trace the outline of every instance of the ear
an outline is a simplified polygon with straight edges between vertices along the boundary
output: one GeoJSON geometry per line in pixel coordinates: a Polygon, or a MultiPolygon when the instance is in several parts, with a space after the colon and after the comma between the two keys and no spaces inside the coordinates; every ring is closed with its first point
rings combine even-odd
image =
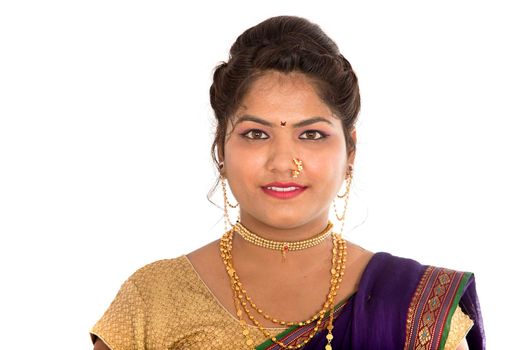
{"type": "Polygon", "coordinates": [[[216,156],[218,163],[219,168],[219,172],[220,174],[225,176],[224,154],[224,150],[222,146],[221,145],[217,145],[216,150],[216,156]]]}
{"type": "Polygon", "coordinates": [[[352,138],[355,145],[355,149],[348,155],[347,165],[347,169],[348,168],[354,164],[356,152],[357,137],[356,128],[353,128],[353,129],[351,133],[351,138],[352,138]]]}
{"type": "Polygon", "coordinates": [[[219,162],[223,162],[224,160],[224,150],[222,145],[218,144],[216,146],[216,155],[219,162]]]}

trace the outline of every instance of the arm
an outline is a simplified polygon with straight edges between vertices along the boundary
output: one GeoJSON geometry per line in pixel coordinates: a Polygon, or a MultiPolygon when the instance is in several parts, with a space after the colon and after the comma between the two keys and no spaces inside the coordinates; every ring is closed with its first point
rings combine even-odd
{"type": "Polygon", "coordinates": [[[123,284],[115,298],[100,320],[94,326],[89,332],[94,343],[94,350],[131,349],[145,349],[143,334],[145,325],[143,301],[133,280],[130,278],[123,284]]]}
{"type": "Polygon", "coordinates": [[[465,338],[460,342],[460,343],[457,348],[456,350],[469,350],[469,347],[465,338]]]}
{"type": "MultiPolygon", "coordinates": [[[[98,338],[95,342],[93,350],[111,350],[102,340],[98,338]]],[[[463,350],[461,349],[456,349],[459,350],[463,350]]]]}

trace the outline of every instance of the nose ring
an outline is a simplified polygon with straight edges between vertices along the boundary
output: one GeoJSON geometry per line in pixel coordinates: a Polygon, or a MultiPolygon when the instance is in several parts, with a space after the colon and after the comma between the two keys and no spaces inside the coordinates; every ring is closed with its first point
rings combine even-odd
{"type": "Polygon", "coordinates": [[[295,165],[297,169],[291,171],[292,175],[293,178],[297,178],[300,174],[303,169],[303,164],[302,160],[301,160],[297,158],[293,158],[294,165],[295,165]]]}

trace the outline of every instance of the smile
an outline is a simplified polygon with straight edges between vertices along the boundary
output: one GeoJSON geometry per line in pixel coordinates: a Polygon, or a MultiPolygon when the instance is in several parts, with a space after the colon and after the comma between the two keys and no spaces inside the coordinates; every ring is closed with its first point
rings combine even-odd
{"type": "Polygon", "coordinates": [[[288,199],[293,198],[299,195],[306,190],[307,187],[296,184],[273,183],[262,187],[262,190],[267,194],[275,198],[282,199],[288,199]]]}
{"type": "Polygon", "coordinates": [[[284,188],[276,187],[266,187],[266,189],[281,192],[285,192],[294,191],[300,188],[296,187],[288,187],[284,188]]]}

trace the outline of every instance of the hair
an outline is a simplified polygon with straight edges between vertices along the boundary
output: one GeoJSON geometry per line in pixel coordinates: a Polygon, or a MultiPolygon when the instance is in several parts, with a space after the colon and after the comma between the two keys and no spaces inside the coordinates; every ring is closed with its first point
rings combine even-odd
{"type": "Polygon", "coordinates": [[[228,127],[250,87],[255,80],[269,71],[277,71],[283,73],[302,73],[310,79],[318,95],[342,122],[348,155],[356,151],[356,146],[351,136],[360,110],[360,96],[357,78],[349,62],[340,52],[336,43],[325,34],[319,26],[303,18],[292,16],[280,16],[270,18],[246,30],[236,39],[229,52],[229,60],[215,67],[212,84],[210,88],[210,101],[216,120],[215,136],[211,149],[212,159],[220,172],[219,160],[223,159],[228,127]]]}

